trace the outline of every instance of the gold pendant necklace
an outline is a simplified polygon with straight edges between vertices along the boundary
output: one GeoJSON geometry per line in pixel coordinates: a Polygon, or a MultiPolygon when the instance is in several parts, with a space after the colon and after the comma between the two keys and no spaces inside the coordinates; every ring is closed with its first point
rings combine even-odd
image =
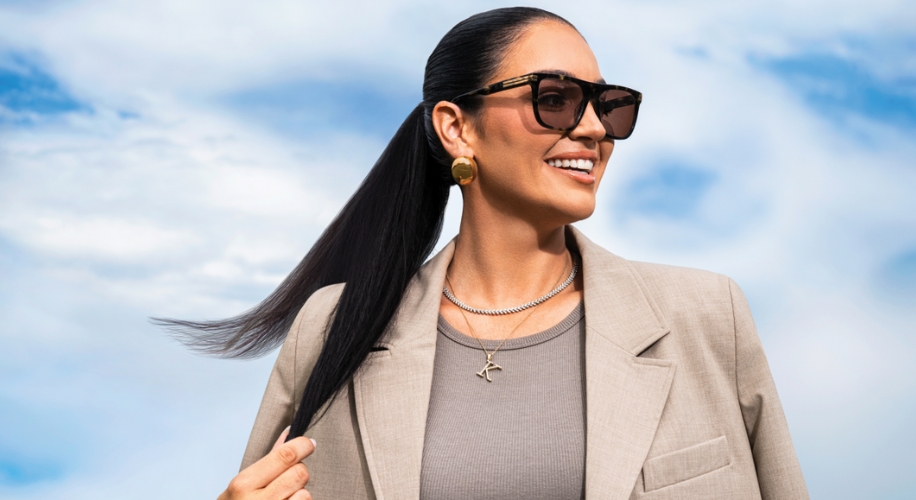
{"type": "MultiPolygon", "coordinates": [[[[484,346],[480,338],[474,333],[466,314],[462,308],[458,308],[465,322],[472,337],[475,338],[486,355],[486,364],[476,375],[487,380],[487,382],[492,382],[490,375],[490,370],[498,370],[503,371],[502,367],[493,361],[493,356],[515,332],[534,312],[540,304],[537,304],[530,308],[528,313],[512,330],[500,343],[493,351],[488,351],[484,346]]],[[[571,255],[557,283],[562,280],[572,260],[571,255]]],[[[454,290],[447,273],[446,278],[450,288],[454,290]]]]}
{"type": "Polygon", "coordinates": [[[483,369],[479,372],[477,372],[477,375],[482,378],[485,377],[488,382],[492,382],[489,372],[491,369],[502,370],[502,367],[492,362],[492,357],[495,351],[492,353],[487,353],[487,363],[483,369]]]}

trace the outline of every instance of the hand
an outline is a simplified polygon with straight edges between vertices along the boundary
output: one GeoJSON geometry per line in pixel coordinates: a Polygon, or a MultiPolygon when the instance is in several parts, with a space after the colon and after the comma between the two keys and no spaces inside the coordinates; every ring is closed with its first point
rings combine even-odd
{"type": "Polygon", "coordinates": [[[216,500],[311,500],[312,496],[304,487],[309,480],[308,470],[301,460],[313,453],[315,446],[315,442],[302,436],[284,443],[289,431],[288,427],[280,435],[269,454],[242,471],[230,481],[227,489],[216,500]]]}

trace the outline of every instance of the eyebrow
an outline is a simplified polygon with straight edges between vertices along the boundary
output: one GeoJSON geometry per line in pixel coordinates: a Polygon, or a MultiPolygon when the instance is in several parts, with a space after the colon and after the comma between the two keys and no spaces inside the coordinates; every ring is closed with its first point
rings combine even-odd
{"type": "MultiPolygon", "coordinates": [[[[567,71],[559,69],[548,69],[544,70],[538,70],[533,73],[550,73],[569,77],[573,78],[577,78],[576,76],[567,71]]],[[[606,82],[603,78],[599,78],[595,83],[606,84],[606,82]]]]}

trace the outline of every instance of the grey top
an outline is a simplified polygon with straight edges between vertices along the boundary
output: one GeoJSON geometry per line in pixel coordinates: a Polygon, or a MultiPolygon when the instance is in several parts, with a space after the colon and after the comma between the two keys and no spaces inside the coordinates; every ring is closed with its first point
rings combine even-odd
{"type": "MultiPolygon", "coordinates": [[[[492,358],[503,370],[490,370],[491,383],[475,374],[486,365],[486,356],[476,340],[456,330],[439,316],[433,380],[426,427],[421,474],[421,500],[479,499],[498,500],[504,499],[557,500],[584,498],[585,435],[584,306],[580,303],[562,322],[543,332],[506,341],[492,358]]],[[[491,352],[500,342],[484,340],[484,346],[491,352]]]]}

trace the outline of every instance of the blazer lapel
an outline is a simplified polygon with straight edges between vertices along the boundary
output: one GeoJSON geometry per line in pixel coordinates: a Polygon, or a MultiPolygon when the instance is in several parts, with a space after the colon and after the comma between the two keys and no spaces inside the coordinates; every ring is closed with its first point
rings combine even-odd
{"type": "Polygon", "coordinates": [[[586,331],[585,348],[586,390],[586,497],[590,499],[626,499],[630,497],[653,440],[671,385],[675,369],[674,362],[637,357],[644,350],[669,332],[665,321],[642,281],[628,263],[591,242],[571,226],[570,233],[577,243],[583,262],[586,331]]]}
{"type": "MultiPolygon", "coordinates": [[[[637,357],[640,353],[669,332],[662,315],[639,277],[626,261],[595,245],[574,228],[568,228],[582,255],[585,297],[586,339],[586,496],[590,499],[628,499],[650,447],[671,386],[675,368],[673,362],[637,357]]],[[[360,435],[376,497],[380,500],[418,499],[427,412],[432,381],[440,292],[455,244],[451,243],[422,267],[408,287],[391,327],[379,343],[389,350],[372,355],[354,379],[354,398],[360,435]]]]}
{"type": "Polygon", "coordinates": [[[380,500],[418,499],[420,494],[420,475],[427,414],[431,389],[441,289],[445,280],[445,273],[454,251],[454,243],[450,243],[436,256],[424,265],[410,283],[389,330],[383,335],[380,344],[389,350],[372,354],[354,379],[354,393],[357,419],[367,462],[376,497],[380,500]]]}

